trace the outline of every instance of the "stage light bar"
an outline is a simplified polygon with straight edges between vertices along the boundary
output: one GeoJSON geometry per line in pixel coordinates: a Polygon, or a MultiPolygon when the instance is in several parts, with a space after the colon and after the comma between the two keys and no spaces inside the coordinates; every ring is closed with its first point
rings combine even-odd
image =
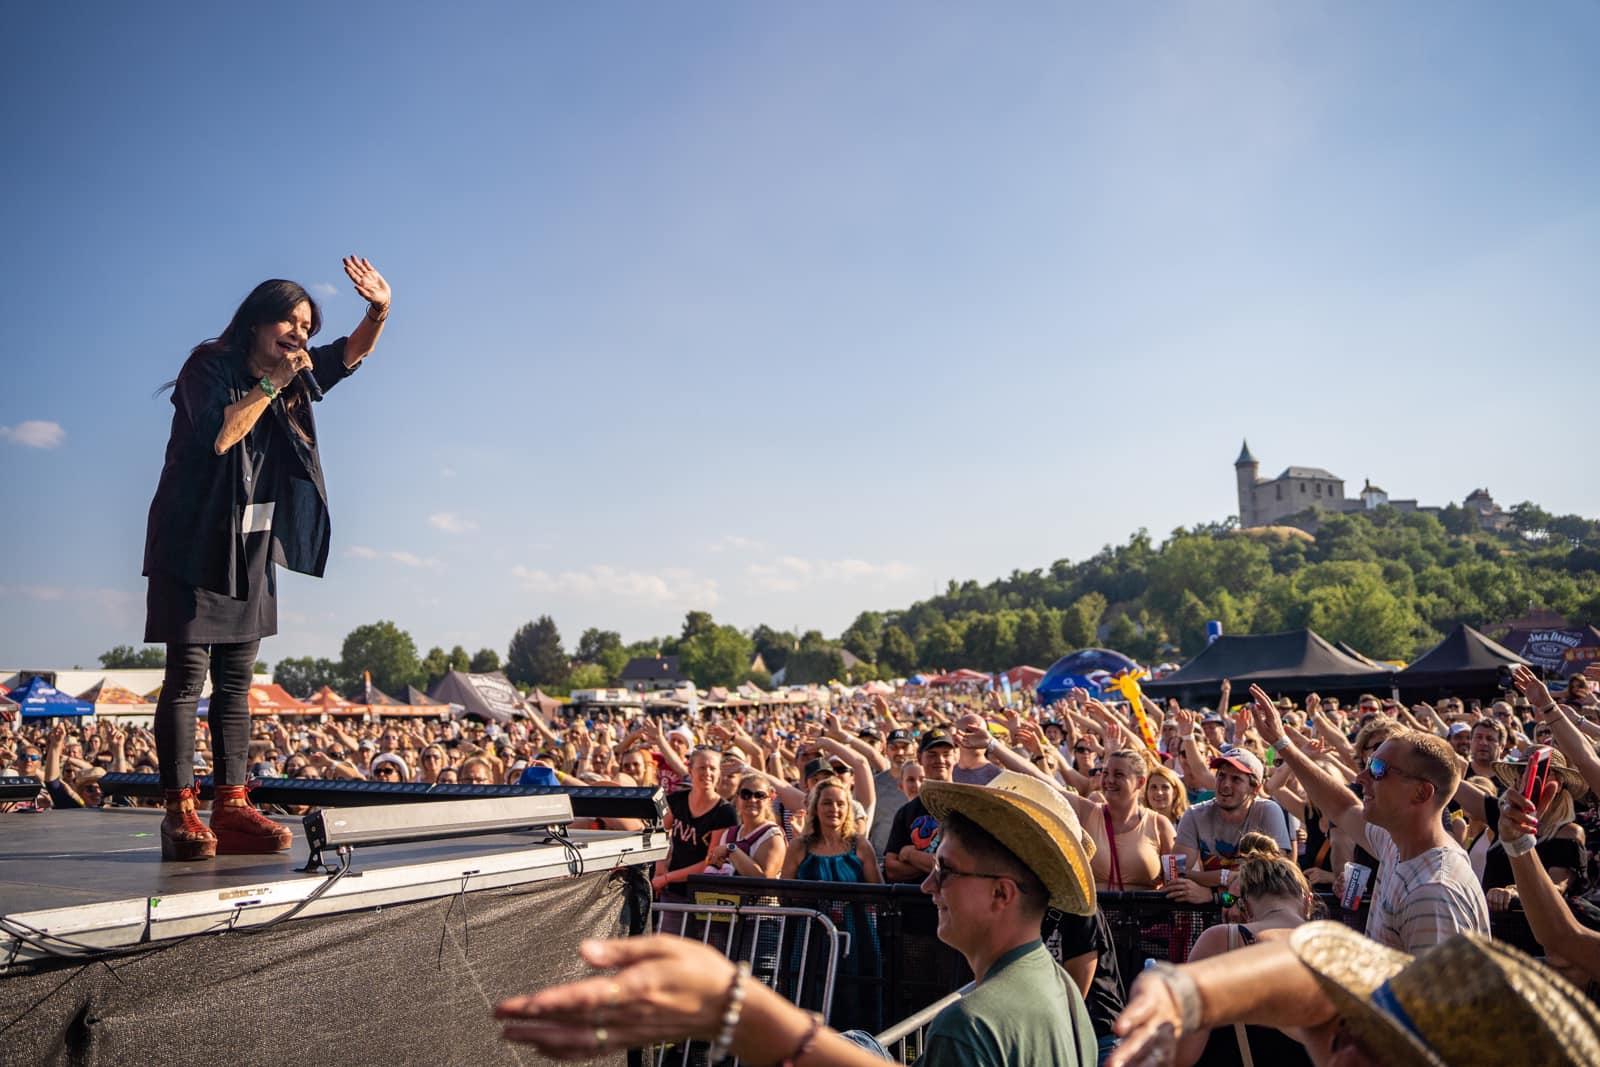
{"type": "MultiPolygon", "coordinates": [[[[404,804],[531,796],[559,796],[568,798],[573,815],[578,818],[637,819],[649,826],[661,826],[667,809],[664,795],[658,788],[610,786],[566,787],[503,785],[435,785],[335,779],[299,779],[268,777],[252,780],[251,798],[258,803],[289,806],[342,807],[404,804]]],[[[163,795],[157,775],[114,773],[99,779],[104,794],[158,799],[163,795]]],[[[203,800],[212,798],[212,777],[197,778],[196,787],[203,800]]]]}
{"type": "Polygon", "coordinates": [[[513,832],[532,829],[551,830],[568,825],[574,819],[570,800],[564,796],[524,796],[326,809],[303,817],[308,844],[314,859],[323,851],[513,832]]]}
{"type": "Polygon", "coordinates": [[[34,777],[0,777],[0,803],[25,803],[34,801],[44,787],[41,779],[34,777]]]}

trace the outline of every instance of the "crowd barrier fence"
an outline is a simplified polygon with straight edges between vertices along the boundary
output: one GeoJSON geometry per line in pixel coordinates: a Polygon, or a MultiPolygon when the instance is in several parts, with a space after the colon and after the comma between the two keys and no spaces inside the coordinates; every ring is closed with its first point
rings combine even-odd
{"type": "MultiPolygon", "coordinates": [[[[963,957],[936,937],[937,915],[930,897],[913,884],[852,884],[702,875],[689,878],[685,888],[695,903],[655,907],[685,916],[687,935],[709,942],[731,956],[771,965],[773,974],[757,976],[809,1010],[819,1011],[837,1029],[858,1028],[877,1035],[903,1063],[916,1059],[926,1011],[969,983],[972,977],[963,957]],[[787,975],[782,971],[802,957],[794,955],[800,929],[794,911],[822,916],[837,935],[804,956],[811,963],[826,951],[835,953],[830,984],[816,970],[787,975]],[[772,951],[772,933],[757,934],[757,922],[771,922],[768,912],[784,912],[786,949],[772,951]],[[762,936],[770,939],[766,949],[756,948],[762,936]],[[825,999],[819,999],[824,983],[832,990],[825,999]]],[[[1225,920],[1220,905],[1175,903],[1159,892],[1101,892],[1097,898],[1110,928],[1123,982],[1130,984],[1150,959],[1184,963],[1203,929],[1225,920]]],[[[1491,914],[1494,936],[1539,955],[1523,912],[1515,910],[1491,914]]],[[[1318,896],[1323,916],[1362,931],[1368,910],[1346,911],[1331,893],[1318,896]]]]}

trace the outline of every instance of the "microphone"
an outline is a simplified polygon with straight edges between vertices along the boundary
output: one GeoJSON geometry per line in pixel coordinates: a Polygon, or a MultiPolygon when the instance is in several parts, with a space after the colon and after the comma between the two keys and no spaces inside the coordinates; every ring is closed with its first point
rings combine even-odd
{"type": "Polygon", "coordinates": [[[312,367],[308,366],[297,372],[297,379],[302,385],[311,401],[316,402],[323,400],[324,394],[314,375],[312,367]]]}

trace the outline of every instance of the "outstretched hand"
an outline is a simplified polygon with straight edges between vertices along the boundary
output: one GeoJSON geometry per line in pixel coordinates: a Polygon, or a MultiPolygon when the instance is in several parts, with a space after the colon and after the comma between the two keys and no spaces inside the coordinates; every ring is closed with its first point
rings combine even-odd
{"type": "Polygon", "coordinates": [[[1114,1024],[1114,1031],[1123,1040],[1107,1059],[1108,1067],[1134,1067],[1145,1064],[1169,1064],[1174,1061],[1181,1032],[1181,1013],[1169,986],[1161,980],[1142,975],[1133,986],[1126,1006],[1114,1024]]]}
{"type": "Polygon", "coordinates": [[[380,273],[364,257],[348,256],[342,262],[345,272],[354,284],[357,293],[370,303],[387,308],[391,302],[392,296],[389,285],[380,273]]]}
{"type": "Polygon", "coordinates": [[[708,1039],[716,1034],[733,973],[733,963],[712,948],[677,937],[655,936],[583,943],[579,955],[593,968],[615,969],[612,974],[561,985],[526,996],[508,998],[495,1005],[495,1016],[502,1021],[504,1038],[532,1044],[546,1054],[565,1059],[587,1059],[606,1049],[638,1048],[657,1041],[693,1037],[708,1039]]]}
{"type": "Polygon", "coordinates": [[[1536,717],[1554,702],[1546,684],[1533,673],[1527,666],[1517,665],[1512,668],[1512,680],[1514,685],[1532,704],[1536,717]]]}
{"type": "Polygon", "coordinates": [[[1253,684],[1249,690],[1253,701],[1252,707],[1256,729],[1267,744],[1276,747],[1282,741],[1284,733],[1280,716],[1278,710],[1266,692],[1258,685],[1253,684]]]}

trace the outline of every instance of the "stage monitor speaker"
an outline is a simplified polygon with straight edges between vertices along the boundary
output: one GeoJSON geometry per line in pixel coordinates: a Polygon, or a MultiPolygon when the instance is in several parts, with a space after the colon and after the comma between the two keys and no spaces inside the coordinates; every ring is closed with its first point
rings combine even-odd
{"type": "Polygon", "coordinates": [[[44,787],[42,781],[35,777],[0,777],[0,803],[26,803],[34,801],[44,787]]]}
{"type": "Polygon", "coordinates": [[[345,847],[363,847],[563,827],[574,819],[570,802],[565,796],[526,796],[325,809],[306,816],[303,820],[312,855],[345,847]]]}

